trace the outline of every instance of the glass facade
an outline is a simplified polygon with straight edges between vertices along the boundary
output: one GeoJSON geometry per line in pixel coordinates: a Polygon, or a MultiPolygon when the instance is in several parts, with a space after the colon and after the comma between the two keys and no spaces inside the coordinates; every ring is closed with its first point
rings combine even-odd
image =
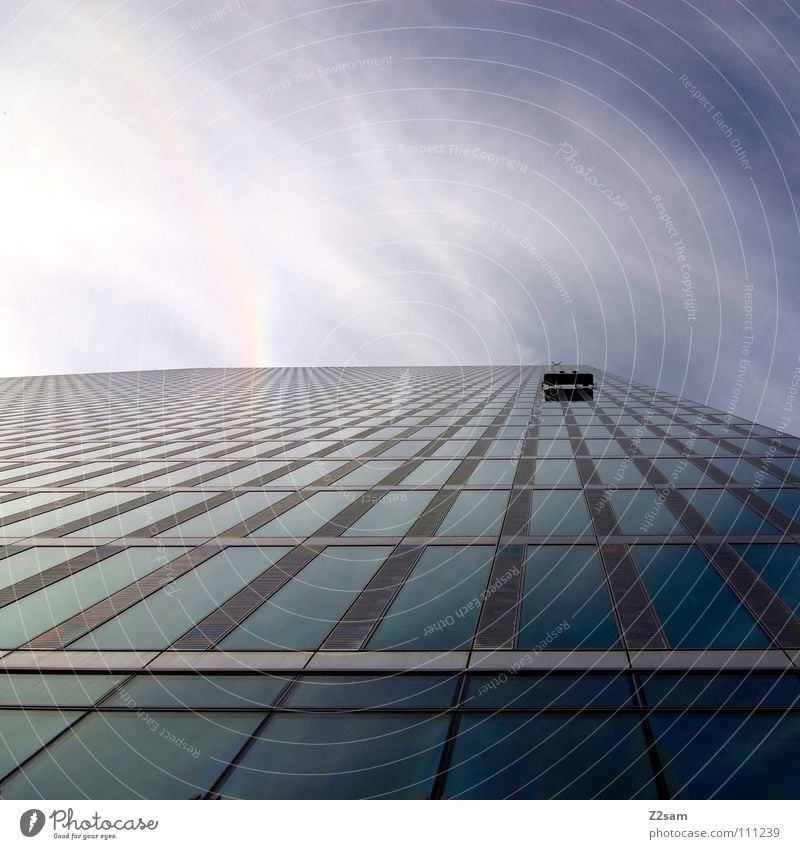
{"type": "Polygon", "coordinates": [[[0,461],[0,792],[1,798],[746,798],[795,798],[800,708],[800,442],[792,437],[586,366],[595,376],[594,392],[543,394],[544,366],[517,367],[197,370],[3,380],[0,461]]]}

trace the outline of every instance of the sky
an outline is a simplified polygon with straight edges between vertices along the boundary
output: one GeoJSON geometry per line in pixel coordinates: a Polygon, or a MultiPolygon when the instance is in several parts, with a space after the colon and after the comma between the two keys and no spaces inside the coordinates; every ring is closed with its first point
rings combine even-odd
{"type": "Polygon", "coordinates": [[[167,368],[258,366],[586,363],[790,432],[800,433],[800,318],[798,184],[800,9],[785,2],[519,2],[515,0],[300,0],[185,0],[4,0],[0,7],[0,373],[6,376],[167,368]]]}

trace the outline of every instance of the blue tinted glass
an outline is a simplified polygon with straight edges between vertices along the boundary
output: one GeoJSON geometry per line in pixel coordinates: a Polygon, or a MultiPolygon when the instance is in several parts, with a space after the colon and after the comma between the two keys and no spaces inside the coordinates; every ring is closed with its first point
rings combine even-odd
{"type": "Polygon", "coordinates": [[[770,545],[756,544],[754,545],[733,545],[736,551],[780,597],[796,615],[800,611],[800,547],[792,544],[770,545]]]}
{"type": "Polygon", "coordinates": [[[541,424],[536,432],[539,438],[546,439],[555,439],[557,438],[564,439],[568,438],[568,431],[565,425],[559,425],[541,424]]]}
{"type": "Polygon", "coordinates": [[[273,706],[291,679],[255,674],[242,675],[186,674],[164,674],[148,675],[140,674],[127,681],[110,697],[103,702],[103,707],[117,706],[131,709],[150,708],[183,708],[198,709],[223,707],[227,708],[250,709],[273,706]]]}
{"type": "MultiPolygon", "coordinates": [[[[74,521],[85,520],[94,513],[113,508],[122,511],[126,502],[140,497],[140,493],[123,493],[107,493],[95,496],[33,516],[8,523],[0,518],[0,523],[5,537],[26,537],[42,534],[46,531],[51,531],[47,536],[58,536],[57,530],[74,521]]],[[[146,517],[141,523],[143,525],[147,523],[146,517]]],[[[137,513],[141,515],[141,509],[137,513]]]]}
{"type": "Polygon", "coordinates": [[[541,438],[537,440],[537,455],[544,458],[553,457],[571,457],[573,453],[570,440],[568,439],[545,439],[541,438]]]}
{"type": "Polygon", "coordinates": [[[656,459],[654,463],[655,468],[669,481],[678,486],[685,486],[701,484],[712,485],[716,482],[706,475],[694,464],[686,460],[656,459]]]}
{"type": "Polygon", "coordinates": [[[203,487],[224,487],[228,488],[248,484],[276,471],[281,468],[285,467],[285,463],[281,461],[261,461],[205,481],[203,487]]]}
{"type": "Polygon", "coordinates": [[[713,713],[653,714],[650,719],[671,797],[681,799],[793,799],[797,797],[796,768],[800,755],[800,715],[775,713],[713,713]]]}
{"type": "Polygon", "coordinates": [[[530,531],[532,535],[582,535],[592,533],[592,527],[582,490],[535,490],[532,495],[532,506],[530,531]]]}
{"type": "MultiPolygon", "coordinates": [[[[389,459],[394,458],[406,459],[411,457],[419,452],[430,443],[426,440],[404,440],[396,443],[380,454],[380,457],[389,459]]],[[[370,443],[373,447],[376,443],[370,443]]]]}
{"type": "Polygon", "coordinates": [[[336,481],[336,485],[349,486],[366,485],[370,486],[377,483],[401,465],[401,461],[390,461],[372,460],[366,462],[356,470],[344,476],[336,481]]]}
{"type": "Polygon", "coordinates": [[[654,490],[645,490],[635,491],[619,490],[613,493],[611,500],[622,533],[630,535],[650,534],[657,535],[664,535],[683,532],[673,514],[666,504],[659,500],[659,493],[654,490]]]}
{"type": "Polygon", "coordinates": [[[467,548],[448,546],[428,546],[422,555],[380,624],[367,648],[374,650],[438,650],[467,648],[472,637],[481,603],[481,595],[485,591],[493,550],[490,546],[474,546],[467,548]]]}
{"type": "Polygon", "coordinates": [[[431,491],[404,492],[397,491],[386,493],[377,504],[372,507],[363,515],[354,521],[351,527],[344,531],[344,536],[400,536],[404,535],[430,502],[435,493],[431,491]]]}
{"type": "Polygon", "coordinates": [[[164,536],[193,537],[210,537],[224,532],[271,505],[288,494],[287,492],[249,492],[193,518],[162,532],[164,536]]]}
{"type": "Polygon", "coordinates": [[[587,649],[613,648],[619,645],[619,637],[614,621],[603,571],[596,549],[592,546],[545,546],[529,546],[525,567],[525,576],[518,644],[519,649],[541,648],[558,650],[578,648],[587,649]]]}
{"type": "Polygon", "coordinates": [[[640,452],[645,455],[651,457],[678,457],[680,452],[668,445],[660,439],[652,439],[646,438],[640,440],[638,447],[640,452]]]}
{"type": "Polygon", "coordinates": [[[184,549],[179,547],[166,549],[137,547],[126,549],[93,565],[0,609],[0,648],[14,648],[51,628],[146,575],[165,566],[165,557],[167,562],[182,554],[184,549]]]}
{"type": "Polygon", "coordinates": [[[695,438],[690,446],[688,440],[683,443],[691,448],[696,454],[709,457],[715,457],[726,458],[731,456],[730,452],[712,440],[703,438],[695,438]]]}
{"type": "Polygon", "coordinates": [[[530,717],[508,714],[470,714],[462,717],[445,786],[445,798],[587,799],[602,798],[655,798],[656,794],[644,737],[638,719],[632,715],[537,715],[530,717]]]}
{"type": "Polygon", "coordinates": [[[724,490],[715,490],[707,489],[684,493],[692,507],[699,511],[718,534],[779,534],[779,530],[759,516],[731,493],[724,490]]]}
{"type": "Polygon", "coordinates": [[[411,675],[378,676],[374,675],[307,675],[301,677],[283,702],[283,707],[302,709],[313,708],[387,709],[400,710],[407,708],[448,709],[452,704],[458,678],[454,677],[411,675]]]}
{"type": "Polygon", "coordinates": [[[630,486],[637,486],[643,483],[643,477],[629,457],[620,459],[605,459],[595,460],[596,471],[601,483],[608,485],[612,484],[630,486]]]}
{"type": "Polygon", "coordinates": [[[536,485],[580,485],[581,482],[577,467],[573,459],[551,459],[537,460],[535,466],[535,477],[534,481],[536,485]]]}
{"type": "Polygon", "coordinates": [[[744,484],[760,486],[766,484],[777,485],[781,483],[780,479],[766,472],[761,468],[743,459],[727,458],[715,458],[713,464],[718,469],[730,476],[736,481],[744,484]]]}
{"type": "Polygon", "coordinates": [[[605,438],[607,439],[589,439],[585,440],[584,444],[594,458],[601,458],[607,455],[611,457],[620,457],[626,453],[615,439],[605,438]]]}
{"type": "Polygon", "coordinates": [[[391,547],[366,547],[330,547],[320,554],[224,639],[220,644],[223,649],[298,650],[316,649],[390,553],[391,547]]]}
{"type": "Polygon", "coordinates": [[[497,440],[490,443],[489,447],[485,452],[484,456],[488,458],[513,458],[519,456],[521,444],[519,440],[497,440]]]}
{"type": "Polygon", "coordinates": [[[474,440],[450,440],[441,443],[431,455],[433,458],[464,458],[469,452],[474,445],[474,440]]]}
{"type": "Polygon", "coordinates": [[[22,706],[29,705],[71,707],[90,706],[123,680],[125,676],[101,674],[87,674],[59,673],[44,674],[36,672],[0,673],[0,705],[11,706],[22,706]]]}
{"type": "Polygon", "coordinates": [[[154,715],[125,711],[89,714],[27,765],[24,771],[14,775],[0,786],[4,798],[56,798],[125,799],[129,798],[188,799],[207,791],[262,718],[259,713],[245,714],[229,713],[205,715],[185,712],[160,712],[154,715]]]}
{"type": "Polygon", "coordinates": [[[0,560],[0,589],[8,587],[35,574],[42,572],[53,566],[91,550],[85,547],[69,548],[65,546],[40,547],[35,546],[0,560]]]}
{"type": "Polygon", "coordinates": [[[402,480],[403,485],[440,485],[445,483],[461,462],[455,459],[450,460],[426,460],[420,463],[421,464],[402,480]]]}
{"type": "Polygon", "coordinates": [[[514,477],[516,470],[516,461],[502,460],[482,460],[477,466],[468,481],[469,484],[478,485],[509,484],[513,482],[514,477]]]}
{"type": "Polygon", "coordinates": [[[777,675],[724,673],[710,674],[670,674],[656,673],[644,678],[643,687],[647,704],[651,706],[670,707],[714,707],[723,708],[791,707],[800,703],[800,678],[793,674],[777,675]]]}
{"type": "Polygon", "coordinates": [[[464,707],[482,709],[508,708],[513,709],[582,708],[588,707],[603,708],[630,706],[632,702],[632,687],[627,675],[572,675],[568,674],[530,675],[470,675],[462,703],[464,707]]]}
{"type": "Polygon", "coordinates": [[[768,647],[770,642],[722,578],[709,563],[699,548],[692,546],[632,546],[631,553],[654,603],[669,642],[675,648],[731,648],[744,647],[755,648],[768,647]]]}
{"type": "Polygon", "coordinates": [[[249,536],[258,537],[296,537],[301,538],[312,534],[338,513],[359,497],[359,493],[337,491],[335,492],[319,492],[252,532],[249,536]]]}
{"type": "Polygon", "coordinates": [[[243,756],[241,764],[224,782],[220,794],[229,798],[314,799],[402,798],[423,799],[429,797],[435,779],[440,756],[449,721],[447,717],[428,714],[327,714],[285,714],[273,716],[261,735],[243,756]]]}
{"type": "Polygon", "coordinates": [[[148,649],[165,648],[267,569],[291,549],[282,548],[231,547],[213,557],[97,628],[72,645],[77,649],[148,649]]]}
{"type": "Polygon", "coordinates": [[[325,483],[325,477],[343,465],[343,461],[318,460],[308,463],[302,467],[270,481],[269,486],[276,486],[301,487],[319,480],[321,486],[325,483]]]}
{"type": "Polygon", "coordinates": [[[0,779],[47,743],[81,715],[81,711],[29,710],[0,710],[0,779]]]}
{"type": "Polygon", "coordinates": [[[437,532],[441,536],[479,536],[499,534],[509,493],[506,489],[491,491],[469,491],[460,493],[437,532]]]}
{"type": "Polygon", "coordinates": [[[771,458],[770,463],[788,472],[796,477],[800,477],[800,460],[793,458],[778,457],[771,458]]]}
{"type": "Polygon", "coordinates": [[[778,509],[791,519],[797,520],[797,516],[800,511],[800,490],[788,487],[784,487],[780,489],[758,489],[756,494],[778,509]]]}
{"type": "Polygon", "coordinates": [[[582,435],[586,438],[593,438],[608,439],[611,435],[608,429],[605,425],[596,424],[592,425],[585,425],[580,428],[582,435]]]}

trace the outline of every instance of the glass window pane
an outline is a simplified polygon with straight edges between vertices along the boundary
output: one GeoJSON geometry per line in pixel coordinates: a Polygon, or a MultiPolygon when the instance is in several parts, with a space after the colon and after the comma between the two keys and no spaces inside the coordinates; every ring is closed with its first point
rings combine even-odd
{"type": "Polygon", "coordinates": [[[493,551],[490,546],[472,546],[468,548],[449,546],[429,546],[425,550],[378,627],[368,646],[372,650],[439,650],[468,648],[473,635],[482,595],[486,587],[493,551]]]}
{"type": "Polygon", "coordinates": [[[520,449],[521,445],[519,440],[496,440],[491,442],[488,448],[485,452],[484,456],[488,458],[514,458],[520,455],[520,449]]]}
{"type": "Polygon", "coordinates": [[[358,440],[325,455],[325,460],[336,459],[351,460],[355,458],[359,458],[367,452],[375,448],[378,443],[374,441],[366,440],[358,440]]]}
{"type": "Polygon", "coordinates": [[[292,679],[256,674],[239,675],[189,674],[141,674],[128,681],[115,693],[103,702],[103,707],[119,706],[131,709],[146,708],[188,708],[192,709],[219,708],[250,709],[273,706],[292,679]]]}
{"type": "Polygon", "coordinates": [[[630,551],[655,606],[670,645],[678,649],[768,647],[771,643],[697,546],[632,546],[630,551]]]}
{"type": "Polygon", "coordinates": [[[117,675],[95,674],[21,672],[19,673],[0,673],[0,705],[9,706],[44,706],[77,707],[90,706],[124,680],[124,676],[117,675]]]}
{"type": "Polygon", "coordinates": [[[278,453],[272,456],[277,459],[303,459],[332,447],[335,443],[323,440],[316,440],[307,442],[303,444],[278,453]]]}
{"type": "Polygon", "coordinates": [[[763,519],[730,492],[723,490],[696,490],[685,494],[689,502],[710,524],[718,534],[779,534],[779,530],[763,519]]]}
{"type": "MultiPolygon", "coordinates": [[[[230,461],[211,461],[197,463],[185,468],[165,473],[156,477],[149,478],[145,481],[145,485],[149,488],[155,488],[179,486],[190,480],[226,467],[230,465],[230,461]]],[[[182,462],[179,460],[173,460],[173,463],[182,462]]]]}
{"type": "Polygon", "coordinates": [[[450,440],[441,443],[431,455],[433,458],[464,458],[469,452],[474,445],[474,440],[450,440]]]}
{"type": "Polygon", "coordinates": [[[641,439],[638,445],[640,452],[645,455],[651,457],[679,457],[680,455],[678,451],[665,443],[660,439],[641,439]]]}
{"type": "Polygon", "coordinates": [[[581,485],[581,480],[574,459],[553,459],[537,460],[535,466],[535,476],[534,481],[536,485],[581,485]]]}
{"type": "Polygon", "coordinates": [[[623,459],[606,459],[596,460],[595,464],[599,479],[605,485],[618,484],[616,485],[636,486],[641,485],[645,480],[630,458],[623,459]]]}
{"type": "Polygon", "coordinates": [[[506,489],[491,491],[468,491],[460,493],[436,533],[440,536],[479,536],[499,534],[509,493],[506,489]]]}
{"type": "Polygon", "coordinates": [[[425,460],[413,471],[403,479],[403,485],[440,485],[445,483],[459,465],[460,461],[456,459],[449,460],[425,460]]]}
{"type": "Polygon", "coordinates": [[[29,710],[0,710],[0,778],[6,775],[62,731],[73,721],[80,716],[81,711],[29,710]]]}
{"type": "Polygon", "coordinates": [[[432,500],[435,493],[431,491],[387,492],[380,500],[363,515],[354,521],[351,527],[344,531],[343,536],[403,536],[432,500]]]}
{"type": "Polygon", "coordinates": [[[203,487],[221,487],[230,488],[256,481],[261,477],[272,473],[285,466],[285,462],[277,461],[261,461],[249,464],[245,467],[208,480],[203,483],[203,487]]]}
{"type": "Polygon", "coordinates": [[[377,547],[365,546],[361,547],[329,547],[313,560],[273,596],[265,602],[227,637],[220,644],[223,649],[298,650],[316,649],[391,552],[391,546],[377,547]]]}
{"type": "Polygon", "coordinates": [[[781,480],[770,474],[763,469],[743,459],[728,458],[714,458],[713,466],[731,477],[736,481],[745,484],[758,486],[767,485],[781,485],[781,480]]]}
{"type": "Polygon", "coordinates": [[[325,460],[317,460],[306,464],[300,468],[286,474],[269,482],[269,486],[285,486],[298,488],[322,479],[321,485],[326,485],[325,476],[344,465],[345,461],[325,460]]]}
{"type": "Polygon", "coordinates": [[[544,546],[529,546],[525,567],[525,575],[518,645],[520,649],[540,648],[545,649],[597,649],[618,647],[619,640],[601,562],[594,546],[544,546]]]}
{"type": "Polygon", "coordinates": [[[670,674],[656,673],[643,677],[643,689],[647,704],[654,707],[668,707],[763,708],[774,707],[789,708],[800,704],[800,678],[793,674],[777,675],[724,673],[712,674],[670,674]]]}
{"type": "Polygon", "coordinates": [[[666,535],[674,533],[685,533],[666,504],[659,500],[659,494],[656,490],[644,489],[639,491],[617,490],[611,496],[611,502],[621,530],[623,534],[632,535],[648,534],[657,535],[666,535]]]}
{"type": "Polygon", "coordinates": [[[260,491],[246,493],[162,532],[161,535],[167,537],[201,537],[206,538],[221,534],[250,517],[263,510],[289,494],[288,492],[260,491]]]}
{"type": "Polygon", "coordinates": [[[4,536],[11,537],[27,537],[58,529],[71,522],[86,518],[95,513],[111,508],[121,508],[126,502],[142,497],[140,492],[117,492],[95,495],[84,500],[35,516],[6,524],[0,519],[0,524],[4,536]]]}
{"type": "Polygon", "coordinates": [[[478,485],[512,484],[516,470],[516,461],[502,460],[481,460],[467,482],[470,484],[478,485]]]}
{"type": "Polygon", "coordinates": [[[795,779],[797,762],[800,758],[800,715],[773,713],[720,713],[653,714],[650,719],[671,797],[681,799],[793,799],[797,796],[795,779]]]}
{"type": "Polygon", "coordinates": [[[757,490],[756,494],[785,514],[789,518],[797,521],[800,510],[800,490],[787,487],[783,487],[779,489],[768,489],[762,488],[757,490]]]}
{"type": "Polygon", "coordinates": [[[432,789],[449,720],[445,717],[421,713],[408,715],[362,714],[357,715],[339,714],[274,715],[261,736],[245,754],[239,767],[226,779],[221,791],[224,797],[286,799],[428,798],[432,789]]]}
{"type": "Polygon", "coordinates": [[[731,457],[730,452],[712,440],[703,438],[695,438],[690,447],[688,441],[683,441],[684,445],[691,448],[696,454],[708,457],[731,457]]]}
{"type": "Polygon", "coordinates": [[[390,461],[372,460],[364,463],[362,466],[339,479],[335,483],[336,486],[356,486],[361,485],[372,486],[380,481],[401,465],[401,461],[390,461]]]}
{"type": "Polygon", "coordinates": [[[32,638],[155,570],[184,552],[183,548],[128,548],[73,575],[63,579],[0,610],[0,648],[13,649],[32,638]]]}
{"type": "Polygon", "coordinates": [[[171,494],[130,511],[124,512],[97,523],[81,528],[65,536],[71,537],[115,538],[138,531],[179,512],[203,502],[207,496],[202,493],[188,493],[184,492],[171,494]]]}
{"type": "Polygon", "coordinates": [[[532,493],[530,534],[535,535],[581,535],[594,533],[582,490],[536,490],[532,493]]]}
{"type": "Polygon", "coordinates": [[[627,675],[566,674],[524,675],[517,674],[505,676],[475,675],[469,677],[463,701],[463,707],[483,709],[513,709],[612,708],[632,705],[632,687],[627,675]]]}
{"type": "MultiPolygon", "coordinates": [[[[51,503],[56,502],[65,497],[65,494],[61,491],[47,492],[34,493],[15,498],[12,500],[0,503],[0,517],[5,518],[20,513],[28,513],[32,510],[51,503]]],[[[5,496],[15,494],[10,492],[2,492],[0,495],[5,496]]]]}
{"type": "Polygon", "coordinates": [[[629,714],[605,715],[553,715],[470,714],[462,717],[445,786],[445,798],[584,799],[657,798],[644,736],[638,718],[629,714]]]}
{"type": "Polygon", "coordinates": [[[336,491],[332,492],[319,492],[252,532],[251,537],[291,537],[302,538],[312,534],[361,495],[348,491],[336,491]]]}
{"type": "Polygon", "coordinates": [[[167,647],[225,601],[270,567],[291,549],[284,548],[230,547],[221,552],[72,644],[73,649],[158,649],[167,647]]]}
{"type": "Polygon", "coordinates": [[[369,709],[383,708],[397,710],[409,708],[436,709],[448,709],[452,704],[457,681],[457,677],[415,675],[371,676],[360,675],[354,676],[307,675],[301,677],[283,702],[283,707],[303,709],[314,708],[369,709]]]}
{"type": "Polygon", "coordinates": [[[543,439],[539,438],[537,442],[537,455],[540,457],[571,457],[573,453],[570,440],[568,439],[543,439]]]}
{"type": "Polygon", "coordinates": [[[13,776],[0,786],[3,797],[8,799],[65,798],[116,799],[138,798],[187,799],[207,791],[261,720],[262,714],[162,712],[151,714],[139,712],[99,712],[87,716],[27,765],[24,772],[13,776]]]}
{"type": "Polygon", "coordinates": [[[715,485],[714,481],[692,463],[684,460],[662,459],[655,459],[654,464],[655,468],[668,480],[677,486],[700,485],[715,485]]]}
{"type": "MultiPolygon", "coordinates": [[[[403,440],[395,444],[380,454],[380,458],[392,458],[407,459],[413,456],[422,450],[429,442],[425,440],[403,440]]],[[[377,443],[370,443],[373,447],[377,443]]]]}
{"type": "Polygon", "coordinates": [[[8,587],[24,579],[86,552],[91,549],[84,547],[70,548],[63,546],[36,546],[8,557],[0,561],[0,589],[8,587]]]}
{"type": "Polygon", "coordinates": [[[756,544],[752,545],[734,545],[733,547],[737,552],[781,598],[796,615],[800,612],[800,546],[789,544],[773,545],[756,544]]]}

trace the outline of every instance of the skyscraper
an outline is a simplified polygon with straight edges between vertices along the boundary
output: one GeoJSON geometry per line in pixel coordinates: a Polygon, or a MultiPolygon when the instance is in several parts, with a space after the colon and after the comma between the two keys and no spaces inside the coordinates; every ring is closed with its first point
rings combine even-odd
{"type": "Polygon", "coordinates": [[[797,794],[792,776],[800,753],[800,521],[798,439],[586,366],[558,366],[565,376],[546,385],[549,366],[518,367],[245,369],[103,374],[3,380],[0,431],[0,792],[3,798],[787,798],[797,794]],[[595,385],[570,386],[572,371],[590,374],[595,385]]]}

